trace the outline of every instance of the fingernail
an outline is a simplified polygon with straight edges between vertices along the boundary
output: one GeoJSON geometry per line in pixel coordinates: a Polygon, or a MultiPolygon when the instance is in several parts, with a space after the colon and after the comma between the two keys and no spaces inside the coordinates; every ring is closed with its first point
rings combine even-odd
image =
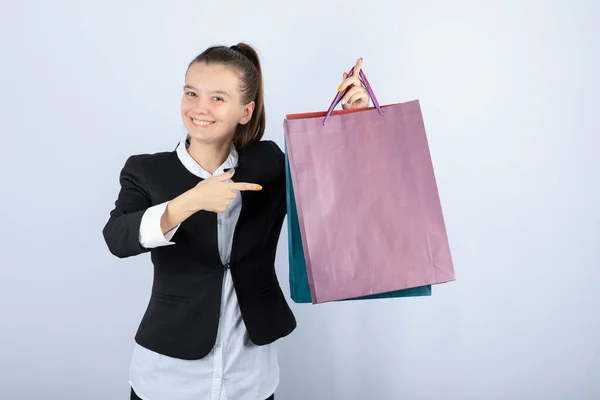
{"type": "Polygon", "coordinates": [[[256,189],[257,187],[257,190],[261,191],[259,190],[262,190],[262,186],[261,185],[257,185],[256,189]]]}
{"type": "Polygon", "coordinates": [[[338,88],[338,92],[342,91],[343,89],[343,85],[340,85],[338,88]]]}
{"type": "Polygon", "coordinates": [[[346,102],[346,100],[344,99],[343,100],[342,98],[341,103],[343,106],[346,102]]]}

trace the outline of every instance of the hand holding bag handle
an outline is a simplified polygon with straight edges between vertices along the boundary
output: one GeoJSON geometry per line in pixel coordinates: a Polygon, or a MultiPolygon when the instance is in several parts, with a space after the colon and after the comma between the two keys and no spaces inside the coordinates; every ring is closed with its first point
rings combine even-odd
{"type": "MultiPolygon", "coordinates": [[[[365,75],[362,68],[359,73],[359,78],[364,84],[367,91],[375,106],[381,115],[384,116],[384,114],[379,104],[365,75]]],[[[333,110],[340,100],[344,93],[344,91],[339,91],[331,104],[323,121],[323,125],[324,127],[333,110]]],[[[352,76],[354,71],[354,67],[352,67],[347,76],[352,76]]]]}

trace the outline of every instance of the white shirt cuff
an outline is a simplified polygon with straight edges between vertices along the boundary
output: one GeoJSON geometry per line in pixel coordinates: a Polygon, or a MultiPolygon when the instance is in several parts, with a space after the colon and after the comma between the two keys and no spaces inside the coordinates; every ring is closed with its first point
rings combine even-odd
{"type": "Polygon", "coordinates": [[[165,202],[151,207],[146,210],[142,217],[139,235],[139,241],[142,247],[147,248],[152,248],[175,244],[171,240],[180,225],[178,225],[163,235],[160,222],[169,202],[165,202]]]}

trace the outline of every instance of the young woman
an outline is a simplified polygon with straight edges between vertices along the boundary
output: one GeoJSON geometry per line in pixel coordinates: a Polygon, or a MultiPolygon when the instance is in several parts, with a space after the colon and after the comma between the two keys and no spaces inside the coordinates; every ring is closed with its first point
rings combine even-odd
{"type": "MultiPolygon", "coordinates": [[[[106,243],[112,254],[122,258],[150,252],[154,270],[154,278],[148,306],[137,331],[130,373],[131,399],[156,400],[257,400],[272,399],[280,378],[275,341],[291,333],[296,327],[296,322],[279,285],[274,266],[276,248],[286,211],[284,154],[274,142],[261,140],[265,127],[265,115],[261,66],[256,52],[245,43],[229,47],[219,46],[208,48],[191,62],[186,73],[181,109],[186,135],[173,151],[134,155],[128,158],[120,174],[120,191],[103,232],[106,243]]],[[[370,97],[357,78],[363,60],[359,60],[351,77],[345,75],[339,90],[347,90],[342,103],[344,108],[367,107],[370,97]]]]}

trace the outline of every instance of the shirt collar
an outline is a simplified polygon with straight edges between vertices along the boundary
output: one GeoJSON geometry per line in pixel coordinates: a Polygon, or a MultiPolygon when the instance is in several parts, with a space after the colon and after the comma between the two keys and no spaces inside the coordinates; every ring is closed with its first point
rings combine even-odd
{"type": "MultiPolygon", "coordinates": [[[[200,166],[190,155],[187,150],[189,146],[189,135],[187,135],[177,144],[176,152],[179,159],[186,169],[187,169],[193,174],[203,179],[207,179],[213,175],[200,166]]],[[[235,147],[232,143],[230,152],[227,158],[221,166],[215,171],[214,175],[218,175],[223,173],[225,169],[238,167],[237,166],[239,156],[235,147]]]]}

